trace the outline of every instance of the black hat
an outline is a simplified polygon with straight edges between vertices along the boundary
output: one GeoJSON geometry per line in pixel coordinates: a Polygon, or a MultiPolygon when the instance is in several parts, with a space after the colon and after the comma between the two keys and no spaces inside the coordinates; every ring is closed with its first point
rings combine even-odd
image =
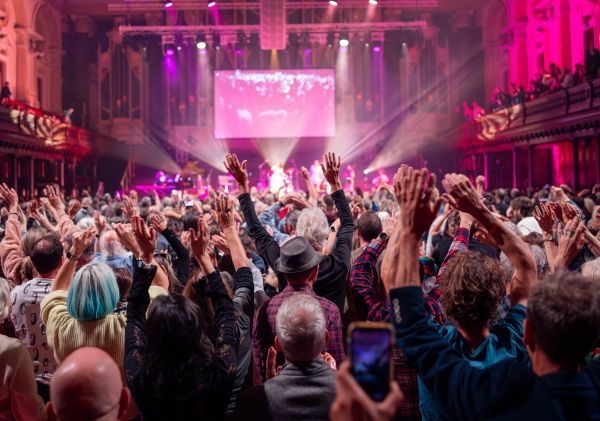
{"type": "Polygon", "coordinates": [[[319,264],[322,259],[322,255],[318,254],[309,242],[303,237],[298,236],[291,239],[282,245],[280,251],[280,256],[275,262],[275,271],[285,274],[293,274],[303,272],[313,268],[319,264]]]}

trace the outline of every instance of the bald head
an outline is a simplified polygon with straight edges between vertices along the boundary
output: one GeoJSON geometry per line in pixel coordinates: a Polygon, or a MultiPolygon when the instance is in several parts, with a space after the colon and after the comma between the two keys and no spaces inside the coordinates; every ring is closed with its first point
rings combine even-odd
{"type": "Polygon", "coordinates": [[[77,350],[69,355],[61,364],[54,374],[51,383],[51,400],[48,404],[47,410],[49,419],[65,421],[78,420],[112,421],[121,419],[125,414],[130,402],[130,394],[123,382],[120,370],[112,357],[102,350],[96,348],[86,347],[77,350]]]}

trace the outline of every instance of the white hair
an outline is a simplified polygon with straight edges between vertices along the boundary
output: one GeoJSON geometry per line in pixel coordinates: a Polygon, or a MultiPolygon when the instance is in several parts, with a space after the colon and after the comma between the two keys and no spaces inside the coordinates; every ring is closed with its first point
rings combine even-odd
{"type": "Polygon", "coordinates": [[[581,270],[584,277],[593,279],[600,280],[600,257],[595,259],[587,262],[583,264],[581,270]]]}
{"type": "Polygon", "coordinates": [[[83,231],[90,227],[91,227],[95,226],[94,219],[91,217],[84,217],[76,224],[77,229],[83,231]]]}
{"type": "Polygon", "coordinates": [[[0,322],[5,320],[9,317],[11,309],[10,288],[9,282],[5,279],[0,277],[0,322]]]}
{"type": "Polygon", "coordinates": [[[320,208],[314,207],[303,209],[299,217],[296,228],[296,235],[306,238],[316,251],[321,251],[326,243],[330,230],[326,216],[320,208]]]}
{"type": "Polygon", "coordinates": [[[100,253],[104,256],[123,256],[123,257],[127,254],[125,249],[119,240],[117,235],[114,230],[109,230],[104,232],[103,232],[99,240],[100,242],[99,249],[100,247],[100,253]]]}
{"type": "Polygon", "coordinates": [[[326,319],[320,304],[315,298],[305,293],[298,292],[285,299],[279,308],[276,317],[276,334],[287,360],[294,362],[306,362],[311,361],[318,357],[325,347],[326,331],[326,319]]]}

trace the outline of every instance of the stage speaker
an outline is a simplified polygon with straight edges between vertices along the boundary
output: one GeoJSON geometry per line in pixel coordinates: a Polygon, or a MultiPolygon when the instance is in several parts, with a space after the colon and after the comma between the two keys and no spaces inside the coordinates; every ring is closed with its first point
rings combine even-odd
{"type": "Polygon", "coordinates": [[[261,49],[266,50],[282,50],[286,48],[286,15],[285,0],[261,0],[260,5],[260,37],[261,49]]]}

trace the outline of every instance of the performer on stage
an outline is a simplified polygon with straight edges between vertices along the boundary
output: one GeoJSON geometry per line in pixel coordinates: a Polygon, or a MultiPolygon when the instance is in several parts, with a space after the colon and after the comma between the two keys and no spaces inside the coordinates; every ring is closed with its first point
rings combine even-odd
{"type": "Polygon", "coordinates": [[[319,160],[315,160],[313,165],[311,165],[310,170],[310,178],[317,191],[322,192],[322,185],[324,181],[324,174],[319,160]]]}
{"type": "Polygon", "coordinates": [[[373,183],[376,187],[380,185],[387,184],[389,184],[390,179],[389,178],[386,174],[384,169],[379,169],[377,172],[378,176],[373,179],[373,183]]]}
{"type": "Polygon", "coordinates": [[[283,162],[278,162],[272,166],[271,169],[272,172],[269,185],[271,193],[276,194],[285,186],[286,175],[285,175],[283,162]]]}

